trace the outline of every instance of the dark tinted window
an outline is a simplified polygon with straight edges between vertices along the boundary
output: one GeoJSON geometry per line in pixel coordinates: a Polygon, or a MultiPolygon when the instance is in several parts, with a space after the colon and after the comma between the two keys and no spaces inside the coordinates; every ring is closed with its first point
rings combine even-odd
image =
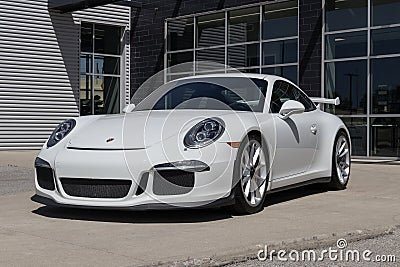
{"type": "Polygon", "coordinates": [[[197,22],[197,47],[207,47],[219,45],[224,45],[225,39],[225,13],[220,13],[201,16],[198,17],[197,22]]]}
{"type": "Polygon", "coordinates": [[[193,49],[194,37],[194,18],[183,18],[185,19],[174,20],[167,23],[168,28],[167,29],[168,39],[167,37],[168,42],[167,45],[168,51],[173,51],[187,49],[193,49]]]}
{"type": "Polygon", "coordinates": [[[371,67],[372,79],[371,84],[372,88],[371,93],[371,112],[375,114],[400,114],[400,77],[399,73],[400,65],[400,58],[396,57],[397,58],[391,58],[375,59],[371,60],[371,67]]]}
{"type": "Polygon", "coordinates": [[[121,35],[121,29],[120,27],[101,25],[96,25],[95,28],[95,53],[107,54],[116,55],[120,55],[121,53],[121,41],[120,43],[121,35]]]}
{"type": "Polygon", "coordinates": [[[294,100],[299,102],[303,104],[305,108],[305,112],[311,111],[316,109],[314,104],[307,96],[294,86],[284,81],[276,81],[272,92],[270,109],[272,113],[279,113],[283,103],[289,100],[294,100]]]}
{"type": "Polygon", "coordinates": [[[367,4],[368,0],[326,0],[325,8],[326,12],[326,31],[335,31],[354,28],[359,28],[367,26],[367,15],[368,11],[367,4]]]}
{"type": "Polygon", "coordinates": [[[334,98],[339,97],[341,101],[341,104],[337,106],[331,105],[325,105],[325,111],[327,111],[339,115],[366,114],[367,110],[367,96],[366,92],[367,84],[367,60],[351,60],[353,61],[337,62],[330,62],[325,64],[325,96],[328,98],[334,98]]]}
{"type": "Polygon", "coordinates": [[[264,5],[263,24],[263,39],[265,40],[285,37],[294,36],[298,35],[298,14],[297,1],[281,1],[277,3],[270,4],[264,5]]]}
{"type": "Polygon", "coordinates": [[[263,44],[263,64],[265,65],[289,63],[293,63],[297,62],[297,40],[283,40],[285,41],[269,42],[263,44]]]}
{"type": "Polygon", "coordinates": [[[93,52],[93,24],[83,23],[82,22],[81,31],[81,52],[93,52]]]}
{"type": "Polygon", "coordinates": [[[372,25],[374,26],[381,25],[396,24],[400,22],[399,10],[400,8],[400,2],[397,0],[373,0],[371,1],[372,25]]]}
{"type": "Polygon", "coordinates": [[[367,54],[367,31],[356,32],[335,34],[327,35],[326,38],[326,56],[325,54],[326,59],[345,58],[351,57],[366,56],[367,54]]]}
{"type": "Polygon", "coordinates": [[[372,55],[395,54],[400,53],[400,27],[390,27],[392,28],[381,29],[371,30],[371,40],[372,42],[371,47],[371,51],[372,55]]]}
{"type": "Polygon", "coordinates": [[[259,19],[260,21],[259,8],[252,8],[242,9],[231,11],[229,13],[228,39],[230,44],[237,43],[255,41],[259,40],[259,19]]]}

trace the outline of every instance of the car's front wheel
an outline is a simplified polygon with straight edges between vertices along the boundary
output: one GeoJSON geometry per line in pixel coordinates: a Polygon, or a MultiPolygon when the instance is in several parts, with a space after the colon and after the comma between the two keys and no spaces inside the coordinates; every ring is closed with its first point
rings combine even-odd
{"type": "Polygon", "coordinates": [[[342,131],[340,131],[337,135],[335,140],[335,144],[333,149],[332,162],[332,172],[331,181],[329,184],[330,189],[339,190],[345,189],[348,183],[350,176],[351,155],[350,154],[350,143],[347,134],[342,131]]]}
{"type": "Polygon", "coordinates": [[[234,169],[234,188],[232,189],[235,196],[235,203],[230,209],[236,214],[250,214],[258,212],[263,209],[263,207],[267,189],[269,173],[269,162],[265,147],[259,135],[251,135],[242,142],[239,149],[234,169]]]}

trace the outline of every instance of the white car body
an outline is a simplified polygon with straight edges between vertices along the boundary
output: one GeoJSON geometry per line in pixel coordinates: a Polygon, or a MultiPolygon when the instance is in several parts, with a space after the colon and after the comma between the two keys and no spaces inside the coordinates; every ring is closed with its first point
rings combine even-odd
{"type": "MultiPolygon", "coordinates": [[[[257,112],[222,110],[168,110],[134,111],[124,114],[87,116],[76,118],[76,125],[68,135],[51,148],[44,145],[38,156],[41,160],[36,165],[52,169],[55,186],[54,190],[46,190],[39,185],[36,172],[36,195],[33,200],[46,204],[55,204],[75,207],[131,209],[153,209],[173,207],[187,207],[213,205],[222,206],[232,204],[233,172],[238,150],[237,146],[232,146],[227,143],[239,143],[251,132],[259,132],[266,143],[271,166],[267,186],[267,192],[314,182],[329,182],[332,172],[332,157],[337,133],[341,130],[349,134],[345,125],[338,117],[317,108],[313,111],[290,115],[290,123],[278,113],[270,114],[270,103],[274,82],[280,80],[295,85],[284,78],[270,75],[246,74],[247,78],[264,80],[268,82],[263,111],[257,112]],[[158,194],[154,192],[155,165],[167,168],[171,166],[165,164],[185,161],[196,160],[207,164],[210,170],[195,172],[193,189],[180,194],[168,194],[157,188],[158,194]],[[63,178],[73,179],[122,180],[131,182],[128,193],[121,197],[85,197],[67,194],[62,182],[63,178]],[[219,118],[225,123],[225,132],[212,144],[198,148],[186,148],[183,143],[186,134],[192,127],[205,118],[219,118]],[[144,192],[138,192],[138,187],[144,176],[148,182],[143,186],[144,192]]],[[[243,74],[222,74],[185,78],[180,80],[192,81],[219,78],[230,79],[234,77],[243,77],[243,74]]],[[[330,101],[319,98],[319,102],[330,101]]]]}

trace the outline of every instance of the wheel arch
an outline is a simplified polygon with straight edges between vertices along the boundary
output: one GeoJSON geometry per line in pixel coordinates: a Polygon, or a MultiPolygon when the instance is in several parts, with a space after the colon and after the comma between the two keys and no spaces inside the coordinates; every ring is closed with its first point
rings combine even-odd
{"type": "Polygon", "coordinates": [[[339,133],[341,132],[345,133],[348,139],[349,143],[350,153],[352,153],[351,144],[351,138],[350,133],[345,125],[341,119],[333,115],[329,114],[334,120],[327,120],[321,125],[323,129],[319,138],[318,145],[318,159],[319,159],[316,163],[316,167],[320,169],[325,170],[327,175],[331,173],[332,169],[332,157],[336,139],[339,133]]]}
{"type": "Polygon", "coordinates": [[[262,142],[264,142],[265,143],[267,147],[266,147],[268,155],[268,160],[270,161],[272,157],[271,152],[273,151],[271,147],[270,148],[271,144],[268,141],[268,140],[261,131],[261,130],[257,128],[252,128],[254,129],[249,129],[246,134],[242,137],[241,142],[243,142],[245,138],[247,138],[251,136],[252,135],[256,135],[260,137],[262,142]]]}
{"type": "MultiPolygon", "coordinates": [[[[253,129],[249,129],[243,136],[241,140],[241,143],[246,139],[244,138],[248,138],[252,135],[256,135],[260,137],[263,144],[264,143],[266,146],[266,152],[268,157],[269,167],[269,173],[268,182],[267,191],[269,191],[271,186],[272,172],[273,156],[274,150],[271,146],[270,142],[268,142],[268,139],[267,139],[259,128],[251,128],[253,129]]],[[[239,155],[236,155],[236,160],[238,156],[239,155]]]]}

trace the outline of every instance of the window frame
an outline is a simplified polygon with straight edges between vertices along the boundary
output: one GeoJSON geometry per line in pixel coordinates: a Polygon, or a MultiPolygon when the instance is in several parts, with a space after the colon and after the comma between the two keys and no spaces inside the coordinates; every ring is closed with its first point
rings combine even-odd
{"type": "MultiPolygon", "coordinates": [[[[371,158],[400,159],[395,157],[379,156],[374,156],[372,151],[373,147],[372,141],[372,126],[371,121],[376,118],[383,117],[392,117],[399,118],[400,114],[376,114],[372,113],[373,109],[372,103],[373,97],[372,78],[373,80],[372,65],[372,61],[376,59],[391,58],[400,58],[400,53],[384,54],[380,54],[374,55],[372,50],[373,48],[372,33],[374,30],[400,27],[400,22],[375,25],[373,21],[373,0],[367,0],[367,25],[364,27],[356,27],[340,30],[327,30],[326,24],[327,0],[323,0],[322,5],[322,15],[323,13],[322,22],[322,44],[321,85],[321,96],[326,97],[326,73],[327,63],[342,62],[349,62],[359,60],[366,60],[367,63],[366,84],[365,92],[367,97],[366,102],[366,114],[346,115],[337,115],[338,117],[347,119],[356,118],[365,119],[367,131],[366,144],[364,144],[366,148],[366,155],[354,156],[360,158],[371,158]],[[367,55],[359,57],[351,57],[332,59],[325,59],[326,49],[326,39],[327,35],[356,32],[358,31],[367,31],[367,55]]],[[[324,105],[320,106],[324,111],[324,105]]]]}
{"type": "MultiPolygon", "coordinates": [[[[97,23],[86,21],[81,21],[80,27],[79,54],[79,77],[85,76],[90,78],[89,85],[90,83],[90,96],[91,110],[90,114],[82,114],[81,105],[81,98],[80,96],[81,88],[79,84],[79,116],[95,115],[99,115],[99,113],[95,113],[95,81],[97,76],[104,80],[104,78],[118,79],[118,112],[113,114],[117,114],[121,112],[121,105],[123,92],[124,72],[124,67],[123,65],[125,61],[124,56],[124,45],[122,41],[120,43],[119,54],[109,54],[99,53],[95,52],[96,46],[96,30],[96,25],[107,26],[115,27],[120,29],[120,36],[123,36],[124,32],[124,27],[120,25],[106,24],[97,23]],[[108,57],[117,58],[119,74],[115,74],[97,73],[95,69],[96,57],[108,57]],[[92,34],[91,51],[89,52],[85,51],[81,51],[82,36],[81,35],[82,28],[83,24],[90,25],[92,30],[92,34]],[[90,60],[90,72],[81,72],[81,56],[89,56],[90,60]]],[[[104,101],[104,95],[103,97],[103,103],[104,101]]]]}
{"type": "MultiPolygon", "coordinates": [[[[299,79],[299,0],[281,0],[272,2],[268,1],[217,10],[198,13],[171,18],[167,18],[165,21],[164,72],[164,82],[171,81],[175,77],[193,76],[199,74],[207,74],[212,70],[197,69],[197,53],[202,50],[212,49],[216,49],[220,48],[224,49],[224,57],[221,57],[220,62],[224,62],[224,65],[214,67],[218,72],[227,73],[240,71],[241,72],[262,73],[263,68],[283,67],[288,66],[296,66],[296,78],[295,83],[298,83],[299,79]],[[263,39],[263,25],[264,7],[273,4],[289,2],[291,1],[295,3],[294,7],[297,11],[297,34],[279,38],[271,39],[263,39]],[[229,15],[231,11],[243,9],[250,9],[252,8],[258,8],[259,19],[258,40],[254,41],[229,43],[229,15]],[[225,13],[225,40],[224,44],[206,47],[197,47],[197,21],[199,17],[218,13],[225,13]],[[289,40],[297,40],[296,58],[296,62],[277,64],[272,64],[264,65],[263,60],[263,44],[271,42],[282,41],[286,41],[289,40]],[[169,23],[185,19],[186,18],[193,18],[193,36],[194,44],[192,48],[180,50],[168,50],[168,27],[169,23]],[[259,46],[258,57],[258,61],[256,65],[249,66],[245,65],[231,68],[228,67],[228,51],[230,47],[237,46],[251,45],[255,44],[259,46]],[[174,69],[173,65],[169,65],[168,59],[171,54],[180,53],[184,52],[191,52],[193,57],[193,66],[182,66],[174,69]]],[[[250,60],[247,57],[246,61],[250,60]]]]}

